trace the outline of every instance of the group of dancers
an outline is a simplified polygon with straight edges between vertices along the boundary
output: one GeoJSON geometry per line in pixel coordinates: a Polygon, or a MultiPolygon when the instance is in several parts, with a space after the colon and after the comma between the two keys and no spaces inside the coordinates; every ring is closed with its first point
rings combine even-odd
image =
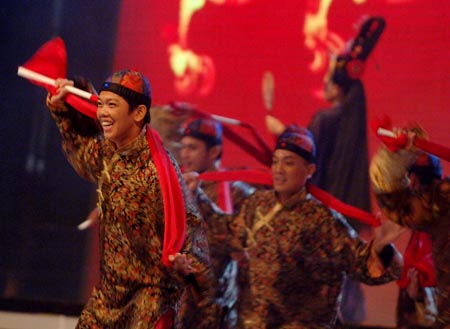
{"type": "MultiPolygon", "coordinates": [[[[220,166],[223,149],[224,126],[210,118],[197,118],[189,121],[171,144],[164,146],[164,128],[158,134],[152,126],[152,95],[149,80],[142,73],[127,69],[114,72],[101,86],[93,112],[80,111],[80,104],[66,101],[72,87],[88,90],[86,81],[58,78],[48,95],[47,105],[61,135],[63,150],[68,160],[79,175],[97,185],[100,259],[100,278],[80,316],[77,328],[337,328],[362,320],[365,310],[355,300],[364,300],[358,283],[380,285],[400,279],[414,310],[400,316],[406,328],[414,326],[431,326],[435,328],[450,328],[450,234],[450,180],[442,177],[438,160],[418,146],[417,140],[426,140],[426,133],[418,126],[396,129],[369,161],[367,150],[366,112],[364,89],[360,79],[361,68],[384,28],[384,20],[375,18],[366,21],[351,48],[333,60],[325,82],[325,93],[333,108],[318,112],[308,126],[286,125],[272,116],[268,128],[276,138],[275,146],[269,151],[268,174],[258,181],[256,173],[250,171],[237,179],[220,166]],[[370,182],[377,201],[387,220],[377,224],[367,242],[359,236],[359,222],[312,193],[322,189],[348,205],[370,212],[370,182]],[[392,243],[407,229],[425,233],[424,237],[415,236],[407,257],[403,257],[392,243]],[[429,247],[419,257],[412,245],[429,247]],[[421,319],[417,311],[420,304],[424,315],[421,319]]],[[[182,124],[182,119],[169,129],[182,124]]]]}

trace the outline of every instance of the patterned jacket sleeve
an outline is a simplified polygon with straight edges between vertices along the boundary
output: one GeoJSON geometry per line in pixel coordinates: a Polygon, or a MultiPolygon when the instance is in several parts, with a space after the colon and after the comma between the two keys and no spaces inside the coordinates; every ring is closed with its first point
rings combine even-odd
{"type": "MultiPolygon", "coordinates": [[[[62,147],[66,157],[77,173],[82,177],[89,181],[93,182],[97,181],[102,169],[100,146],[101,145],[99,137],[87,136],[80,133],[82,122],[79,120],[74,120],[76,115],[75,110],[67,107],[59,108],[51,106],[47,96],[47,105],[60,133],[62,137],[62,147]]],[[[86,117],[86,121],[91,120],[90,118],[86,117]]]]}
{"type": "MultiPolygon", "coordinates": [[[[382,274],[378,276],[372,275],[371,266],[371,250],[372,242],[366,242],[362,240],[356,232],[346,221],[340,214],[333,211],[333,217],[335,218],[334,225],[329,225],[329,235],[332,242],[325,242],[330,244],[331,253],[328,257],[344,264],[347,275],[368,285],[378,285],[393,281],[399,278],[402,270],[403,262],[402,256],[393,245],[386,246],[378,257],[381,259],[384,270],[382,274]]],[[[322,227],[328,227],[321,224],[322,227]]]]}
{"type": "Polygon", "coordinates": [[[241,205],[240,212],[233,214],[226,214],[213,202],[209,199],[203,191],[199,188],[197,192],[197,200],[200,211],[211,234],[210,235],[213,243],[223,249],[225,253],[231,254],[235,252],[241,252],[243,249],[243,233],[240,229],[242,225],[236,225],[240,220],[241,216],[246,212],[245,208],[247,203],[248,198],[241,205]]]}
{"type": "Polygon", "coordinates": [[[241,207],[245,200],[256,191],[256,188],[244,182],[238,181],[236,181],[231,184],[231,194],[233,202],[233,213],[237,214],[238,213],[239,213],[241,207]]]}
{"type": "Polygon", "coordinates": [[[187,230],[186,241],[182,253],[186,253],[192,261],[192,266],[197,270],[193,274],[188,276],[185,278],[187,283],[191,284],[191,288],[195,291],[199,298],[198,302],[199,306],[204,306],[211,305],[213,301],[213,295],[215,284],[214,278],[211,266],[208,244],[203,223],[199,216],[192,212],[187,213],[187,230]]]}
{"type": "MultiPolygon", "coordinates": [[[[171,160],[175,167],[183,193],[185,202],[187,226],[186,239],[182,252],[188,254],[192,262],[192,266],[197,270],[192,275],[188,276],[187,281],[201,298],[198,302],[200,306],[210,306],[213,302],[215,283],[214,273],[212,271],[209,247],[206,235],[205,224],[190,193],[189,193],[178,166],[175,161],[172,155],[168,153],[171,160]]],[[[211,308],[211,312],[215,312],[215,308],[211,308]]]]}

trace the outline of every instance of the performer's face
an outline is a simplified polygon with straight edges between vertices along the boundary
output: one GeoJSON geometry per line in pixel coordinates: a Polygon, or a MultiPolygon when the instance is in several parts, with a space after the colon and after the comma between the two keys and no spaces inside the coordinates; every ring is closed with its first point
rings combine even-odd
{"type": "Polygon", "coordinates": [[[217,147],[213,147],[208,149],[206,144],[203,140],[189,136],[184,136],[181,141],[182,147],[180,154],[183,170],[185,172],[190,172],[194,171],[200,173],[213,168],[217,157],[217,147]]]}
{"type": "Polygon", "coordinates": [[[293,152],[282,149],[276,149],[273,155],[272,162],[273,185],[281,201],[285,201],[294,194],[300,191],[304,187],[307,180],[311,177],[315,170],[315,165],[308,162],[300,156],[293,152]]]}
{"type": "Polygon", "coordinates": [[[97,115],[99,121],[103,129],[105,138],[115,143],[117,147],[124,146],[136,138],[139,134],[142,128],[143,115],[145,116],[146,109],[144,105],[141,105],[131,111],[130,110],[128,102],[122,97],[110,91],[102,91],[99,96],[97,115]]]}

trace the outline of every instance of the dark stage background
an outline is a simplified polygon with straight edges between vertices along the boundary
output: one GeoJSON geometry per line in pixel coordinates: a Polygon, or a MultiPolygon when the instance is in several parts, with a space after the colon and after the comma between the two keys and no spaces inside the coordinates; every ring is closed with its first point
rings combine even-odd
{"type": "MultiPolygon", "coordinates": [[[[261,88],[263,76],[269,72],[275,81],[274,103],[271,113],[287,123],[307,124],[315,111],[328,106],[321,97],[322,81],[326,68],[326,48],[341,46],[356,33],[355,24],[365,15],[381,15],[387,20],[387,28],[369,59],[363,79],[367,95],[369,119],[380,114],[389,114],[397,125],[418,121],[429,133],[431,140],[450,146],[448,131],[450,96],[450,3],[446,0],[333,0],[328,7],[325,1],[223,0],[197,1],[198,7],[193,7],[193,1],[139,0],[117,1],[25,1],[4,2],[0,9],[1,51],[0,122],[1,152],[0,295],[7,300],[25,300],[79,304],[84,302],[96,276],[95,247],[91,243],[95,230],[80,232],[75,228],[86,216],[95,203],[95,188],[75,175],[62,155],[59,136],[44,106],[45,91],[16,76],[17,67],[26,61],[44,42],[57,35],[63,38],[67,46],[69,75],[82,75],[90,78],[97,87],[112,70],[131,67],[140,70],[149,77],[152,84],[155,104],[176,100],[191,102],[206,112],[239,119],[253,124],[270,144],[272,140],[265,127],[264,117],[267,112],[264,106],[261,88]]],[[[230,142],[226,142],[224,164],[230,167],[261,165],[230,142]]],[[[369,135],[370,155],[378,144],[374,136],[369,135]]],[[[443,164],[447,174],[450,166],[443,164]]]]}
{"type": "Polygon", "coordinates": [[[79,178],[68,164],[62,153],[59,134],[45,106],[46,91],[17,76],[17,67],[29,59],[42,44],[57,35],[64,39],[68,55],[68,76],[83,75],[89,77],[97,86],[110,73],[114,52],[120,1],[19,1],[4,1],[0,7],[1,54],[0,113],[1,167],[0,184],[1,201],[0,212],[0,294],[6,301],[2,302],[7,306],[32,301],[36,307],[42,301],[56,305],[66,304],[70,305],[84,303],[86,296],[86,281],[91,270],[86,265],[92,249],[90,244],[92,231],[79,232],[76,225],[84,219],[95,203],[95,187],[79,178]]]}

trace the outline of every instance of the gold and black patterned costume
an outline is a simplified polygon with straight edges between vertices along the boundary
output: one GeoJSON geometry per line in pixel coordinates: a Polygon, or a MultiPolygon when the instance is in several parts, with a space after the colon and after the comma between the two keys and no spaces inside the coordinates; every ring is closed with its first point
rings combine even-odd
{"type": "MultiPolygon", "coordinates": [[[[73,112],[66,108],[59,109],[49,106],[63,139],[63,149],[68,159],[79,175],[92,182],[98,183],[98,206],[100,210],[99,224],[100,230],[100,282],[95,286],[91,296],[81,315],[77,328],[153,328],[159,319],[170,310],[176,312],[182,294],[187,281],[172,269],[164,266],[161,260],[164,232],[164,206],[158,177],[149,147],[144,133],[127,145],[117,149],[113,143],[100,137],[88,137],[80,135],[72,120],[73,112]]],[[[187,238],[182,252],[188,254],[199,271],[195,273],[196,284],[200,287],[203,305],[211,303],[212,273],[209,266],[209,252],[202,221],[194,204],[187,198],[186,187],[181,184],[184,191],[187,216],[187,238]]],[[[182,177],[178,167],[172,158],[181,183],[182,177]]]]}
{"type": "MultiPolygon", "coordinates": [[[[215,238],[213,233],[213,229],[206,223],[206,234],[210,249],[212,269],[217,279],[217,283],[215,297],[215,302],[219,307],[219,313],[214,325],[210,326],[214,319],[208,319],[205,326],[205,316],[204,311],[198,308],[191,298],[185,298],[181,307],[182,321],[180,328],[187,329],[191,328],[202,329],[212,329],[214,328],[227,329],[235,328],[237,323],[238,315],[237,309],[238,305],[239,288],[237,278],[239,270],[237,263],[223,247],[223,243],[215,238]]],[[[225,185],[215,182],[202,182],[201,185],[203,190],[206,194],[214,203],[219,204],[219,188],[229,188],[231,196],[233,211],[237,213],[245,199],[254,192],[254,188],[242,182],[237,181],[230,184],[225,185]]]]}
{"type": "Polygon", "coordinates": [[[381,284],[397,279],[401,272],[401,256],[391,245],[383,249],[383,262],[386,266],[384,273],[376,278],[370,276],[368,265],[371,244],[361,240],[356,233],[346,222],[344,218],[321,204],[303,189],[295,194],[284,204],[279,203],[274,191],[270,190],[256,192],[245,201],[238,215],[225,215],[199,189],[198,198],[200,209],[208,224],[214,231],[215,238],[225,251],[235,256],[240,255],[241,287],[246,287],[240,292],[239,328],[271,329],[280,328],[334,328],[337,316],[342,284],[346,274],[356,279],[372,285],[381,284]]]}

